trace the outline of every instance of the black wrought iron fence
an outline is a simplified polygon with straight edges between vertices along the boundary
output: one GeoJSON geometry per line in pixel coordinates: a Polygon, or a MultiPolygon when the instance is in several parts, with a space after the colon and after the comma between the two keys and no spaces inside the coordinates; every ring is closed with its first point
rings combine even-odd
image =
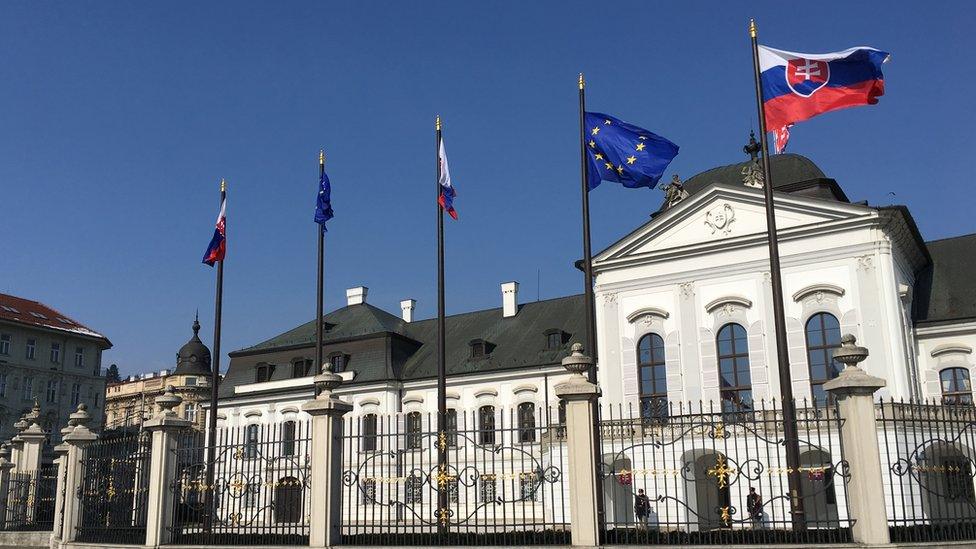
{"type": "Polygon", "coordinates": [[[180,440],[175,451],[176,477],[170,489],[174,492],[174,518],[171,541],[175,544],[214,545],[308,545],[309,507],[310,423],[303,420],[264,425],[252,425],[218,428],[215,448],[208,447],[203,433],[188,432],[180,440]],[[215,475],[213,485],[208,486],[206,476],[207,461],[213,456],[215,475]]]}
{"type": "Polygon", "coordinates": [[[53,528],[58,470],[56,465],[44,464],[39,470],[11,473],[8,486],[6,513],[0,526],[4,531],[47,531],[53,528]]]}
{"type": "Polygon", "coordinates": [[[733,412],[723,411],[721,405],[672,403],[637,409],[628,405],[603,406],[599,428],[604,458],[600,464],[605,505],[604,542],[610,544],[711,544],[826,543],[851,541],[846,484],[850,476],[840,441],[841,418],[834,406],[814,407],[799,402],[797,416],[803,519],[797,529],[791,511],[782,410],[773,402],[760,402],[733,412]]]}
{"type": "Polygon", "coordinates": [[[98,439],[86,446],[82,466],[82,480],[79,492],[81,515],[77,538],[78,542],[140,544],[145,543],[149,476],[150,470],[151,437],[148,431],[98,439]]]}
{"type": "Polygon", "coordinates": [[[436,414],[417,411],[390,415],[369,414],[346,418],[343,435],[342,542],[354,545],[504,545],[569,544],[568,481],[566,471],[565,432],[558,423],[555,411],[525,402],[512,410],[486,405],[474,410],[449,410],[444,437],[438,435],[436,414]],[[438,449],[442,443],[448,452],[446,475],[439,475],[438,449]],[[447,509],[439,508],[439,491],[446,491],[447,509]]]}
{"type": "Polygon", "coordinates": [[[931,542],[976,539],[976,490],[973,485],[976,471],[976,409],[970,404],[946,404],[935,402],[882,401],[877,408],[882,465],[884,475],[889,528],[893,542],[931,542]]]}

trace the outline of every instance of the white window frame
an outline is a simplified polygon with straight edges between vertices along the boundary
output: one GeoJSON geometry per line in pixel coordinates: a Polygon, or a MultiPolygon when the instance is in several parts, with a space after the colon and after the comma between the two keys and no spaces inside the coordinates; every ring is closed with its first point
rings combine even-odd
{"type": "Polygon", "coordinates": [[[51,363],[58,364],[60,363],[61,344],[57,342],[52,342],[50,349],[50,359],[51,363]]]}
{"type": "Polygon", "coordinates": [[[30,338],[26,340],[25,351],[25,358],[28,360],[36,360],[36,339],[30,338]]]}
{"type": "Polygon", "coordinates": [[[74,363],[76,367],[84,367],[85,363],[84,347],[76,347],[75,354],[75,361],[74,363]]]}
{"type": "Polygon", "coordinates": [[[0,334],[0,355],[9,355],[11,342],[11,334],[0,334]]]}

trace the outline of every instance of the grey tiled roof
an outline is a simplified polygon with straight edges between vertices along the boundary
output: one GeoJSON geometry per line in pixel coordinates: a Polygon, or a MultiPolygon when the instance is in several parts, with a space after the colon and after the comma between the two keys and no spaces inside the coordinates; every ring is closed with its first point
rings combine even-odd
{"type": "Polygon", "coordinates": [[[914,318],[917,323],[937,323],[970,319],[976,320],[976,233],[926,243],[931,259],[931,265],[920,273],[916,286],[914,318]]]}

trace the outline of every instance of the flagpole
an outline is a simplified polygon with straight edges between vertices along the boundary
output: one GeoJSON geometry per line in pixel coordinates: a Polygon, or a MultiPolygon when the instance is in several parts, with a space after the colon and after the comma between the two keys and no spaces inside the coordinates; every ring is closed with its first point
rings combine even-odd
{"type": "Polygon", "coordinates": [[[784,434],[793,530],[802,530],[806,528],[803,508],[796,412],[790,368],[780,261],[773,196],[773,185],[769,163],[768,137],[761,80],[756,22],[751,18],[749,28],[753,57],[755,90],[762,148],[762,166],[764,178],[764,194],[767,226],[776,349],[784,422],[784,434]]]}
{"type": "Polygon", "coordinates": [[[439,201],[442,190],[440,185],[441,167],[440,151],[442,137],[441,120],[438,114],[435,123],[436,198],[435,203],[437,210],[437,325],[437,418],[438,440],[438,477],[437,481],[438,501],[438,534],[446,534],[449,518],[447,480],[447,450],[446,417],[447,412],[446,399],[446,368],[445,323],[444,272],[444,213],[439,201]]]}
{"type": "MultiPolygon", "coordinates": [[[[318,251],[317,260],[316,311],[316,338],[314,375],[320,374],[325,372],[323,361],[323,303],[324,299],[323,295],[324,291],[324,233],[323,226],[316,224],[318,236],[317,237],[317,247],[318,251]]],[[[324,173],[324,163],[325,161],[324,150],[320,150],[319,159],[319,176],[320,186],[324,173]]]]}
{"type": "MultiPolygon", "coordinates": [[[[220,348],[221,336],[224,259],[219,259],[217,263],[213,345],[211,391],[210,400],[210,412],[208,419],[207,446],[209,450],[209,454],[206,466],[206,501],[205,530],[209,532],[212,528],[213,520],[216,510],[214,505],[213,491],[215,472],[217,414],[218,394],[220,363],[220,348]]],[[[222,178],[220,186],[220,205],[224,204],[226,196],[226,182],[222,178]]],[[[225,212],[224,217],[224,231],[225,239],[227,229],[225,212]]]]}
{"type": "MultiPolygon", "coordinates": [[[[597,385],[597,348],[595,324],[595,304],[590,233],[589,191],[586,148],[585,99],[585,81],[582,71],[578,78],[579,102],[580,158],[583,232],[584,292],[586,323],[586,336],[585,349],[593,360],[592,366],[587,372],[588,382],[597,385]]],[[[595,463],[602,463],[602,443],[600,429],[596,428],[593,433],[593,448],[595,463]]],[[[603,524],[605,514],[603,497],[598,497],[596,503],[599,524],[603,524]]],[[[595,421],[599,424],[601,414],[597,398],[591,402],[591,414],[595,421]]],[[[596,475],[597,494],[602,494],[602,475],[596,475]]]]}
{"type": "Polygon", "coordinates": [[[585,81],[581,72],[578,79],[579,94],[580,150],[581,186],[582,202],[583,236],[584,276],[584,291],[586,323],[586,350],[594,362],[594,367],[588,370],[588,380],[592,383],[597,383],[596,363],[597,359],[597,349],[595,327],[595,308],[593,288],[592,260],[590,230],[589,192],[585,137],[585,81]]]}

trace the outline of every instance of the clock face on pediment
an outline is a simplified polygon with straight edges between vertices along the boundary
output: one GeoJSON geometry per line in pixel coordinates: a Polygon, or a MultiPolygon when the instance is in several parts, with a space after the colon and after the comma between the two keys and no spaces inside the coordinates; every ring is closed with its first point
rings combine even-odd
{"type": "MultiPolygon", "coordinates": [[[[618,259],[661,251],[704,246],[726,240],[766,234],[766,215],[762,191],[744,187],[739,188],[715,187],[662,213],[597,256],[596,262],[618,259]]],[[[845,203],[777,194],[775,198],[777,227],[779,231],[872,214],[873,209],[845,203]]]]}

